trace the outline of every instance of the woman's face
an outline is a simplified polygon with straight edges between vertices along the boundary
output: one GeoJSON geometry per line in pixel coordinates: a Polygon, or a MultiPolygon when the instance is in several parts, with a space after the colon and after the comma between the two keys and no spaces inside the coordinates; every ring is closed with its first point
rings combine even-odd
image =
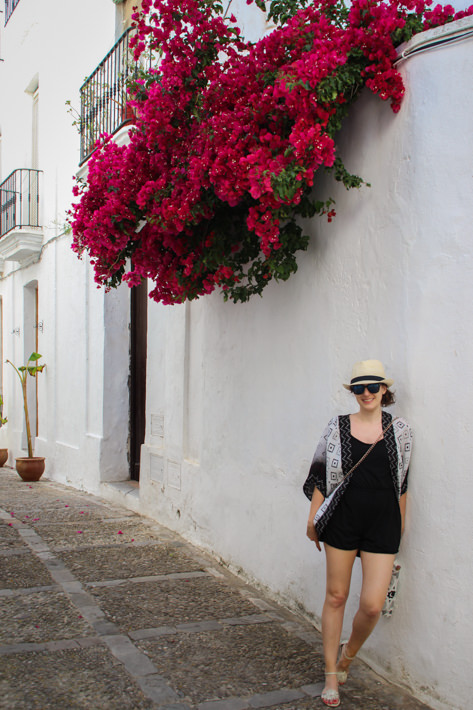
{"type": "Polygon", "coordinates": [[[383,396],[387,389],[387,387],[385,384],[381,384],[379,391],[376,393],[370,393],[365,386],[364,392],[360,395],[354,395],[361,410],[368,411],[372,411],[377,409],[381,407],[381,401],[383,396]]]}

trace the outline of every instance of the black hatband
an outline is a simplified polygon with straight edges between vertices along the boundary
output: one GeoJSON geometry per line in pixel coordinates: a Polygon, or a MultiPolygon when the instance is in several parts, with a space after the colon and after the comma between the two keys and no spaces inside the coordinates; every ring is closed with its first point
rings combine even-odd
{"type": "Polygon", "coordinates": [[[385,380],[385,378],[378,376],[374,376],[364,375],[366,376],[361,376],[354,378],[352,378],[350,384],[356,384],[357,382],[364,381],[368,380],[377,382],[381,382],[385,380]]]}

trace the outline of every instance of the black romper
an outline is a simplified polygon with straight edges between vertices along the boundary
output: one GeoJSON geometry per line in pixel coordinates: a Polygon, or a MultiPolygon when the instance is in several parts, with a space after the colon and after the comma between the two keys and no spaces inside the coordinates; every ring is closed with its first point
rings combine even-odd
{"type": "MultiPolygon", "coordinates": [[[[399,549],[401,534],[401,513],[390,470],[389,460],[384,439],[381,439],[364,461],[355,470],[340,501],[335,509],[324,530],[320,539],[329,545],[339,549],[389,554],[396,554],[399,549]]],[[[362,442],[350,435],[353,462],[359,461],[371,445],[362,442]]]]}

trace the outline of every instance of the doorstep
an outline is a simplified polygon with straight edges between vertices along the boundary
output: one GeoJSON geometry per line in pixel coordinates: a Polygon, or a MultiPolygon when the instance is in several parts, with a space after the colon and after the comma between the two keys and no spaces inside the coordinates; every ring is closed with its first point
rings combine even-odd
{"type": "Polygon", "coordinates": [[[100,494],[110,502],[121,505],[137,513],[140,513],[140,490],[138,481],[126,480],[124,481],[103,482],[100,487],[100,494]]]}

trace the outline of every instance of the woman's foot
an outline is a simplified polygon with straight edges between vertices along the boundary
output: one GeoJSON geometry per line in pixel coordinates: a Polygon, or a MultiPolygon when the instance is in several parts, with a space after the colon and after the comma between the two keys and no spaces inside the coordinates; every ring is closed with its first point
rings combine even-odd
{"type": "Polygon", "coordinates": [[[325,672],[326,680],[325,686],[321,694],[321,698],[323,703],[328,706],[334,708],[340,706],[340,699],[338,689],[338,685],[337,681],[338,673],[336,672],[325,672]]]}
{"type": "Polygon", "coordinates": [[[339,660],[337,664],[337,679],[340,686],[346,683],[350,664],[354,660],[355,656],[349,656],[347,652],[347,643],[344,643],[341,647],[341,651],[339,660]]]}

